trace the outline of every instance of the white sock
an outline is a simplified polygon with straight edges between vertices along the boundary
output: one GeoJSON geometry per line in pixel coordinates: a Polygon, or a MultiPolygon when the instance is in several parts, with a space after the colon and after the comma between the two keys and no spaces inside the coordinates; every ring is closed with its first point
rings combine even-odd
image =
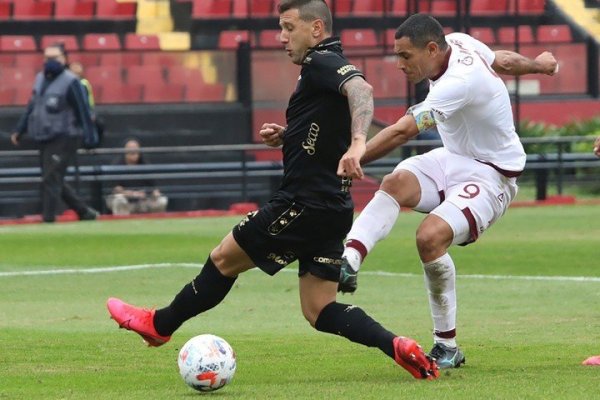
{"type": "MultiPolygon", "coordinates": [[[[452,259],[448,252],[437,259],[423,264],[425,283],[428,291],[430,307],[434,328],[434,332],[446,332],[455,330],[456,324],[456,314],[457,308],[455,284],[455,267],[452,259]]],[[[434,341],[445,344],[450,347],[456,347],[456,341],[454,337],[450,338],[442,338],[434,334],[434,341]]]]}
{"type": "MultiPolygon", "coordinates": [[[[373,198],[355,221],[347,237],[348,240],[356,240],[363,244],[369,253],[377,242],[385,238],[391,230],[400,212],[400,206],[392,196],[379,189],[375,194],[373,198]]],[[[353,269],[358,271],[362,262],[361,254],[355,248],[347,247],[344,253],[353,269]]]]}

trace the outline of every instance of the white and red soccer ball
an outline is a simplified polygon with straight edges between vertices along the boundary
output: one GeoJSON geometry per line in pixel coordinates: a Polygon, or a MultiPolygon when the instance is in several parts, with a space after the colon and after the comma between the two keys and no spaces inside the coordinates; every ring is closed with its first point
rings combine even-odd
{"type": "Polygon", "coordinates": [[[236,358],[235,353],[227,341],[217,336],[209,334],[203,334],[192,338],[186,342],[179,352],[178,363],[180,374],[187,385],[199,391],[213,391],[221,388],[231,381],[236,371],[236,358]]]}

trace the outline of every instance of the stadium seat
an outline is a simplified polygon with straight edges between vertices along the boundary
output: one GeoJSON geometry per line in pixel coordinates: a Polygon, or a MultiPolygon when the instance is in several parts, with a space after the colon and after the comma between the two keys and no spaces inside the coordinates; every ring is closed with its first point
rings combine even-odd
{"type": "Polygon", "coordinates": [[[72,35],[46,35],[41,38],[40,45],[41,49],[45,49],[48,46],[55,43],[62,43],[67,51],[71,52],[72,51],[79,51],[79,45],[76,36],[72,35]]]}
{"type": "Polygon", "coordinates": [[[2,84],[3,87],[18,88],[23,87],[28,88],[29,92],[30,92],[33,85],[35,76],[38,71],[32,67],[11,67],[9,68],[2,68],[1,74],[2,84]]]}
{"type": "Polygon", "coordinates": [[[32,95],[32,91],[33,81],[28,85],[24,85],[17,87],[16,88],[14,103],[16,105],[26,105],[29,101],[30,100],[32,95]]]}
{"type": "Polygon", "coordinates": [[[3,87],[1,88],[0,89],[0,106],[9,106],[14,104],[15,97],[16,93],[16,89],[14,88],[3,87]]]}
{"type": "Polygon", "coordinates": [[[507,13],[508,7],[508,0],[471,0],[471,4],[470,9],[471,15],[478,16],[503,15],[507,13]]]}
{"type": "Polygon", "coordinates": [[[161,83],[165,83],[164,75],[164,71],[163,67],[155,65],[139,65],[135,66],[130,66],[127,70],[127,83],[132,84],[137,84],[145,86],[155,85],[161,83]]]}
{"type": "Polygon", "coordinates": [[[142,100],[142,86],[138,85],[120,84],[108,84],[101,87],[101,97],[97,99],[98,103],[116,104],[129,103],[140,103],[142,100]]]}
{"type": "Polygon", "coordinates": [[[488,45],[492,45],[496,43],[495,35],[492,28],[484,27],[478,27],[476,28],[471,28],[469,34],[473,37],[482,42],[488,45]]]}
{"type": "Polygon", "coordinates": [[[406,76],[397,67],[397,59],[393,56],[382,58],[369,58],[366,60],[365,75],[369,83],[373,86],[374,94],[374,98],[403,98],[407,96],[407,89],[406,76]]]}
{"type": "Polygon", "coordinates": [[[33,36],[21,35],[7,35],[5,36],[0,36],[0,50],[3,51],[36,51],[37,49],[35,41],[33,36]]]}
{"type": "Polygon", "coordinates": [[[543,25],[538,27],[537,36],[538,42],[543,43],[563,43],[572,42],[572,38],[571,31],[568,25],[543,25]]]}
{"type": "Polygon", "coordinates": [[[31,0],[19,0],[13,2],[13,19],[18,20],[28,20],[51,19],[54,3],[52,0],[47,1],[31,0]]]}
{"type": "Polygon", "coordinates": [[[94,18],[95,4],[95,0],[59,0],[55,1],[54,18],[58,20],[88,20],[94,18]]]}
{"type": "MultiPolygon", "coordinates": [[[[514,27],[501,27],[498,31],[498,42],[502,44],[514,44],[516,40],[515,30],[514,27]]],[[[531,26],[526,25],[522,25],[518,27],[519,35],[519,43],[524,44],[533,43],[534,39],[532,30],[531,26]]]]}
{"type": "Polygon", "coordinates": [[[95,66],[100,64],[100,54],[95,52],[87,51],[82,51],[78,52],[71,52],[69,55],[69,61],[72,62],[77,61],[86,67],[95,66]]]}
{"type": "Polygon", "coordinates": [[[334,0],[330,5],[332,12],[335,16],[342,16],[342,17],[351,15],[352,11],[352,0],[334,0]]]}
{"type": "Polygon", "coordinates": [[[192,17],[195,18],[205,19],[216,18],[230,18],[232,11],[232,4],[230,0],[193,0],[192,7],[192,17]]]}
{"type": "Polygon", "coordinates": [[[201,70],[197,68],[189,68],[182,66],[173,66],[167,70],[167,79],[169,83],[179,84],[186,85],[195,85],[204,82],[204,79],[201,70]]]}
{"type": "MultiPolygon", "coordinates": [[[[431,3],[431,7],[430,11],[432,15],[437,16],[452,16],[457,14],[456,0],[433,0],[431,3]]],[[[460,10],[464,11],[464,7],[460,10]]]]}
{"type": "Polygon", "coordinates": [[[258,43],[259,47],[266,48],[273,48],[282,49],[283,46],[280,40],[280,36],[281,30],[264,30],[259,33],[258,43]]]}
{"type": "Polygon", "coordinates": [[[159,83],[152,83],[144,86],[142,100],[147,103],[169,103],[184,102],[184,85],[159,83]]]}
{"type": "Polygon", "coordinates": [[[377,37],[375,31],[371,29],[346,29],[341,32],[341,39],[343,46],[348,48],[365,47],[374,47],[378,45],[377,37]]]}
{"type": "Polygon", "coordinates": [[[105,34],[88,34],[84,35],[83,42],[83,48],[86,50],[120,50],[121,46],[119,38],[117,34],[111,33],[105,34]]]}
{"type": "Polygon", "coordinates": [[[387,9],[391,15],[398,16],[402,16],[407,15],[408,0],[388,0],[388,5],[387,9]]]}
{"type": "Polygon", "coordinates": [[[39,52],[34,53],[26,52],[21,53],[14,53],[14,65],[18,67],[30,67],[36,69],[41,69],[43,61],[43,54],[39,52]]]}
{"type": "Polygon", "coordinates": [[[143,52],[131,51],[114,51],[109,52],[99,52],[99,65],[115,66],[126,67],[142,65],[143,64],[142,57],[143,52]]]}
{"type": "Polygon", "coordinates": [[[0,20],[8,20],[12,18],[12,14],[11,5],[10,3],[0,2],[0,20]]]}
{"type": "Polygon", "coordinates": [[[222,31],[219,36],[218,48],[223,49],[237,49],[240,42],[251,42],[251,37],[249,31],[244,31],[234,30],[232,31],[222,31]]]}
{"type": "Polygon", "coordinates": [[[221,102],[225,100],[225,87],[221,84],[206,84],[199,82],[192,85],[188,85],[185,87],[184,96],[185,101],[196,102],[221,102]]]}
{"type": "Polygon", "coordinates": [[[250,17],[259,17],[257,18],[273,17],[277,14],[275,12],[276,6],[276,2],[278,5],[279,1],[267,0],[250,0],[250,17]]]}
{"type": "Polygon", "coordinates": [[[2,68],[11,67],[15,65],[15,60],[16,56],[15,54],[7,53],[1,53],[0,51],[0,68],[2,68]]]}
{"type": "Polygon", "coordinates": [[[517,12],[517,5],[519,14],[543,14],[545,9],[545,0],[517,0],[518,3],[513,0],[508,2],[508,6],[509,13],[513,14],[517,12]]]}
{"type": "Polygon", "coordinates": [[[113,84],[123,84],[122,69],[120,66],[107,66],[103,65],[101,66],[91,66],[86,69],[85,76],[90,82],[93,86],[103,86],[113,84]]]}
{"type": "Polygon", "coordinates": [[[143,35],[132,33],[127,33],[125,37],[125,46],[124,46],[126,50],[160,50],[160,46],[158,36],[154,35],[143,35]]]}
{"type": "Polygon", "coordinates": [[[125,2],[117,0],[96,0],[96,18],[109,20],[118,19],[135,19],[136,16],[137,2],[125,2]]]}
{"type": "Polygon", "coordinates": [[[361,1],[356,1],[355,0],[352,15],[361,17],[364,16],[382,16],[384,9],[384,0],[363,0],[361,1]]]}
{"type": "Polygon", "coordinates": [[[183,54],[175,52],[167,52],[163,51],[157,52],[152,51],[150,52],[141,52],[142,60],[141,65],[152,65],[166,67],[171,67],[181,65],[183,62],[182,58],[183,54]]]}

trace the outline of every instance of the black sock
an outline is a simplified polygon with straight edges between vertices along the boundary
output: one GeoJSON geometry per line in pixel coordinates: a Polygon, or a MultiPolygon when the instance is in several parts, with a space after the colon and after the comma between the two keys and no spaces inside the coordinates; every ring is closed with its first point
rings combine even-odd
{"type": "Polygon", "coordinates": [[[342,336],[356,343],[360,343],[369,347],[377,347],[386,354],[394,359],[393,339],[397,336],[384,328],[369,316],[360,308],[356,306],[332,302],[325,307],[318,316],[315,326],[317,330],[342,336]]]}
{"type": "Polygon", "coordinates": [[[156,331],[162,335],[169,336],[179,328],[184,322],[193,317],[218,305],[225,297],[233,285],[236,279],[224,276],[220,272],[216,267],[209,256],[199,275],[194,278],[191,283],[184,286],[168,307],[157,310],[154,317],[154,323],[156,331]]]}

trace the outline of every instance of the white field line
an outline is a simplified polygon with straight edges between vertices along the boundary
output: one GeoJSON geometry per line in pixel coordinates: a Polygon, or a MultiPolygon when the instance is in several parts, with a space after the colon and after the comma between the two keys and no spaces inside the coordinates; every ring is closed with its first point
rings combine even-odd
{"type": "MultiPolygon", "coordinates": [[[[71,268],[40,270],[5,272],[0,272],[0,278],[9,277],[51,275],[78,274],[86,274],[105,273],[162,268],[195,268],[199,269],[204,265],[199,263],[161,263],[157,264],[147,264],[119,266],[88,268],[83,269],[71,268]]],[[[600,282],[600,277],[568,276],[525,276],[503,275],[492,275],[475,274],[471,275],[458,275],[458,279],[497,280],[536,281],[575,282],[600,282]]],[[[360,274],[370,276],[383,276],[409,278],[423,277],[419,274],[409,273],[399,273],[380,271],[361,271],[360,274]]],[[[296,271],[291,269],[284,269],[283,272],[292,272],[296,273],[296,271]]]]}

